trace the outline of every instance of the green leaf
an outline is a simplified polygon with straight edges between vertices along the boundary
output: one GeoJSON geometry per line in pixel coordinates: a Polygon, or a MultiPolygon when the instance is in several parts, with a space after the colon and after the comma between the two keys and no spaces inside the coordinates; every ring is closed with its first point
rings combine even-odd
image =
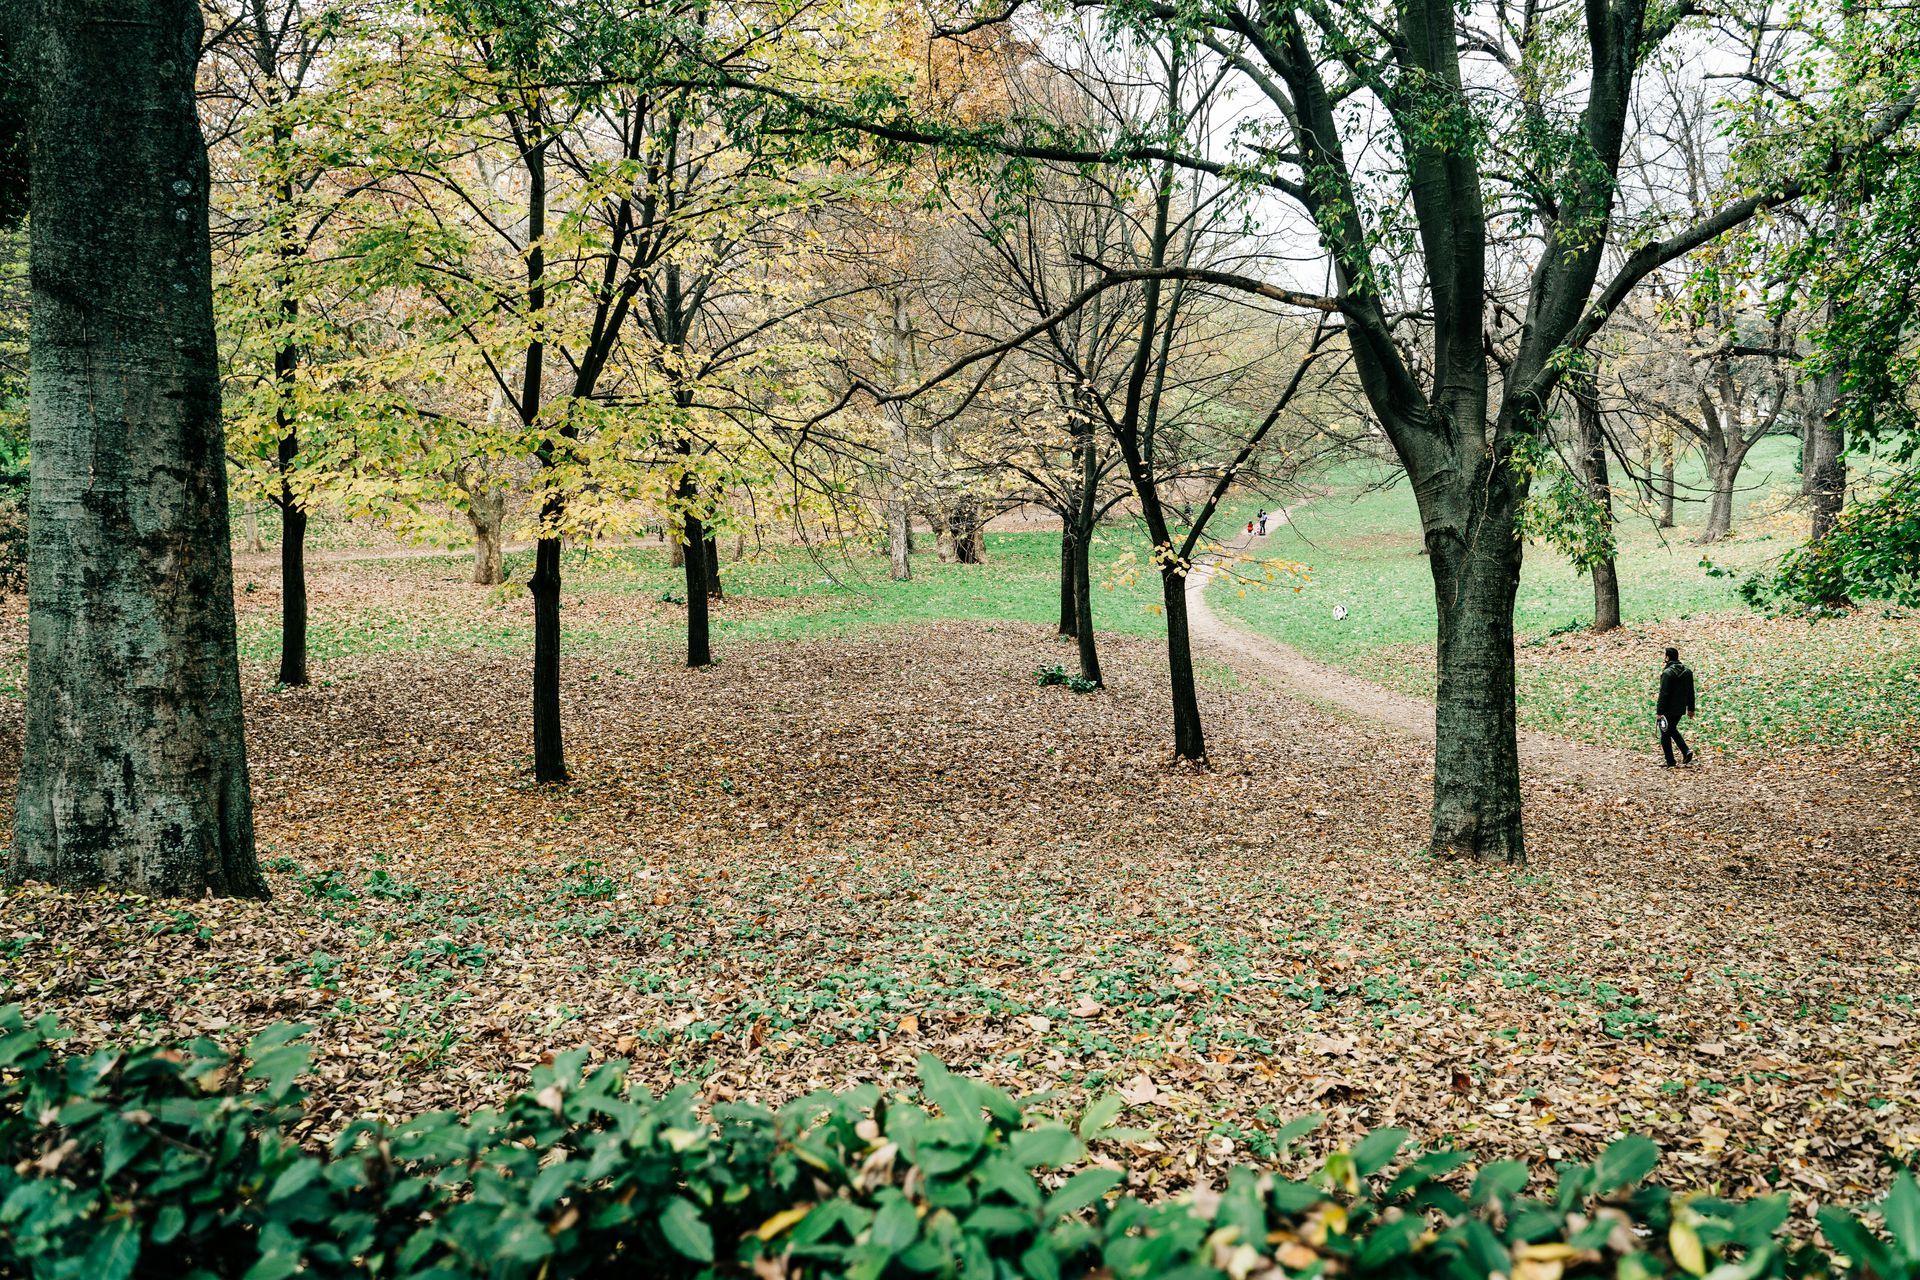
{"type": "Polygon", "coordinates": [[[1525,1163],[1517,1161],[1499,1161],[1486,1165],[1475,1178],[1470,1197],[1474,1205],[1483,1205],[1498,1197],[1512,1196],[1524,1188],[1528,1179],[1528,1169],[1525,1163]]]}
{"type": "Polygon", "coordinates": [[[1071,1131],[1061,1125],[1044,1125],[1036,1128],[1018,1131],[1012,1135],[1011,1144],[1013,1157],[1024,1168],[1060,1168],[1080,1158],[1084,1153],[1084,1147],[1071,1131]]]}
{"type": "Polygon", "coordinates": [[[1393,1159],[1407,1140],[1408,1134],[1406,1130],[1397,1128],[1383,1128],[1370,1133],[1353,1148],[1352,1156],[1356,1170],[1361,1176],[1368,1176],[1386,1167],[1393,1159]]]}
{"type": "Polygon", "coordinates": [[[1090,1103],[1083,1114],[1078,1126],[1078,1134],[1082,1139],[1090,1141],[1109,1128],[1122,1112],[1125,1105],[1124,1100],[1115,1092],[1108,1091],[1090,1103]]]}
{"type": "Polygon", "coordinates": [[[1074,1175],[1048,1198],[1044,1211],[1050,1217],[1060,1217],[1074,1214],[1098,1201],[1124,1180],[1124,1174],[1118,1170],[1099,1168],[1084,1170],[1074,1175]]]}
{"type": "Polygon", "coordinates": [[[1659,1161],[1660,1151],[1657,1145],[1643,1135],[1629,1135],[1610,1144],[1594,1164],[1594,1190],[1602,1195],[1636,1185],[1652,1171],[1659,1161]]]}
{"type": "Polygon", "coordinates": [[[79,1272],[90,1280],[125,1280],[132,1275],[140,1255],[141,1241],[137,1225],[131,1216],[122,1216],[108,1221],[93,1239],[81,1261],[79,1272]]]}
{"type": "Polygon", "coordinates": [[[1903,1171],[1895,1180],[1882,1208],[1887,1227],[1908,1262],[1920,1267],[1920,1186],[1911,1172],[1903,1171]]]}
{"type": "Polygon", "coordinates": [[[919,1219],[913,1204],[895,1188],[887,1188],[881,1192],[879,1208],[872,1224],[869,1240],[872,1245],[890,1255],[899,1253],[914,1242],[919,1233],[919,1219]]]}
{"type": "Polygon", "coordinates": [[[694,1204],[683,1197],[676,1197],[669,1201],[659,1220],[660,1229],[668,1244],[683,1256],[697,1262],[712,1263],[715,1259],[714,1241],[711,1229],[702,1219],[698,1209],[694,1204]]]}

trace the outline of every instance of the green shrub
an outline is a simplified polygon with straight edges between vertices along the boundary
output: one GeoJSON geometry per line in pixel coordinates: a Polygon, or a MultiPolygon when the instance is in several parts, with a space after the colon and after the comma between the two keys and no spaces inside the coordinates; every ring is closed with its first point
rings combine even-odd
{"type": "MultiPolygon", "coordinates": [[[[1096,1100],[1071,1128],[924,1058],[917,1098],[884,1097],[872,1086],[806,1097],[777,1110],[723,1105],[703,1119],[686,1091],[656,1099],[626,1083],[620,1063],[584,1071],[584,1052],[562,1055],[503,1109],[353,1124],[323,1153],[297,1142],[306,1056],[293,1026],[263,1032],[238,1062],[206,1039],[179,1048],[61,1054],[50,1018],[29,1025],[14,1006],[0,1011],[0,1275],[102,1280],[130,1277],[438,1277],[758,1276],[1027,1278],[1376,1277],[1488,1280],[1817,1277],[1839,1274],[1834,1252],[1784,1238],[1786,1199],[1680,1198],[1644,1182],[1659,1154],[1643,1137],[1616,1141],[1593,1165],[1563,1164],[1546,1195],[1527,1197],[1528,1166],[1504,1161],[1470,1172],[1465,1152],[1405,1153],[1403,1131],[1377,1130],[1300,1182],[1239,1168],[1221,1190],[1151,1204],[1120,1194],[1122,1171],[1089,1162],[1087,1143],[1124,1137],[1116,1095],[1096,1100]]],[[[1824,1209],[1822,1232],[1855,1277],[1920,1278],[1920,1192],[1906,1174],[1871,1218],[1824,1209]]],[[[1277,1135],[1292,1142],[1312,1121],[1277,1135]]]]}

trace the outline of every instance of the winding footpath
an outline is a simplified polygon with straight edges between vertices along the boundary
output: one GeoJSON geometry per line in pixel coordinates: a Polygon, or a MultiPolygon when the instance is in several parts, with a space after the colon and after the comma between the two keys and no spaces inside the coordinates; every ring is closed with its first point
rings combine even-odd
{"type": "MultiPolygon", "coordinates": [[[[1433,704],[1392,690],[1311,658],[1290,647],[1223,621],[1208,604],[1207,589],[1218,573],[1215,562],[1197,562],[1188,582],[1188,612],[1194,637],[1241,672],[1263,676],[1296,697],[1408,735],[1431,747],[1435,736],[1433,704]]],[[[1642,757],[1614,748],[1582,742],[1522,727],[1518,732],[1522,769],[1588,787],[1629,785],[1659,771],[1657,756],[1642,757]]],[[[1277,513],[1272,534],[1244,536],[1227,545],[1231,551],[1259,555],[1272,537],[1289,524],[1297,505],[1277,513]]]]}

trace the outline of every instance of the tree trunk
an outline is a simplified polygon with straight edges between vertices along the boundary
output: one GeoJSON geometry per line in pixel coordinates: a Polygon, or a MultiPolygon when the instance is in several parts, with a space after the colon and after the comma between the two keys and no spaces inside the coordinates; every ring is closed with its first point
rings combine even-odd
{"type": "Polygon", "coordinates": [[[1167,628],[1169,670],[1174,722],[1174,750],[1177,758],[1203,764],[1207,759],[1192,659],[1187,604],[1187,575],[1170,566],[1162,571],[1163,602],[1167,628]]]}
{"type": "Polygon", "coordinates": [[[1837,422],[1838,376],[1826,375],[1821,378],[1822,386],[1817,398],[1820,412],[1808,418],[1803,445],[1803,488],[1810,500],[1811,527],[1810,538],[1816,541],[1826,536],[1843,509],[1847,478],[1844,429],[1837,422]]]}
{"type": "Polygon", "coordinates": [[[1075,550],[1076,535],[1069,518],[1063,516],[1060,577],[1058,636],[1065,638],[1076,637],[1077,560],[1075,550]]]}
{"type": "Polygon", "coordinates": [[[671,568],[680,569],[685,567],[685,545],[670,527],[667,532],[669,552],[669,563],[671,568]]]}
{"type": "Polygon", "coordinates": [[[474,536],[474,564],[470,580],[474,585],[493,586],[504,582],[503,539],[506,499],[503,491],[477,491],[469,500],[466,513],[474,536]]]}
{"type": "Polygon", "coordinates": [[[533,683],[534,768],[536,780],[543,783],[568,781],[560,716],[560,609],[562,540],[556,536],[542,536],[536,543],[535,569],[528,585],[534,601],[535,625],[533,683]]]}
{"type": "Polygon", "coordinates": [[[219,371],[212,312],[207,159],[196,111],[194,71],[202,21],[195,0],[40,0],[24,8],[38,92],[31,122],[31,451],[28,681],[25,736],[8,876],[76,886],[104,885],[156,895],[267,896],[256,862],[237,658],[219,371]]]}
{"type": "Polygon", "coordinates": [[[1673,448],[1670,443],[1663,451],[1659,494],[1660,510],[1658,528],[1671,528],[1675,526],[1675,507],[1676,493],[1675,460],[1673,448]]]}
{"type": "Polygon", "coordinates": [[[257,506],[253,501],[242,502],[244,522],[244,533],[246,540],[246,549],[251,554],[262,554],[265,548],[260,535],[257,514],[257,506]]]}
{"type": "Polygon", "coordinates": [[[700,668],[711,664],[709,601],[707,582],[707,557],[698,550],[705,542],[703,524],[697,519],[688,515],[684,522],[684,534],[689,552],[682,557],[685,576],[687,619],[687,665],[691,668],[700,668]]]}
{"type": "MultiPolygon", "coordinates": [[[[1074,586],[1074,621],[1081,678],[1105,687],[1097,650],[1091,604],[1090,544],[1092,531],[1083,529],[1072,540],[1073,547],[1071,576],[1074,586]]],[[[1197,741],[1198,717],[1196,709],[1194,720],[1197,741]]]]}
{"type": "Polygon", "coordinates": [[[706,572],[706,594],[710,599],[718,600],[723,598],[723,589],[720,574],[720,560],[716,538],[710,535],[705,538],[706,572]]]}
{"type": "Polygon", "coordinates": [[[936,552],[938,560],[944,564],[955,563],[960,559],[954,522],[945,510],[934,512],[932,519],[936,540],[936,552]]]}
{"type": "MultiPolygon", "coordinates": [[[[1607,444],[1593,377],[1590,373],[1571,377],[1568,385],[1575,401],[1581,478],[1599,513],[1602,537],[1611,549],[1615,525],[1607,452],[1607,444]]],[[[1610,549],[1589,564],[1594,598],[1593,632],[1602,633],[1619,628],[1621,622],[1618,576],[1615,557],[1610,549]]]]}
{"type": "Polygon", "coordinates": [[[1519,498],[1505,478],[1483,474],[1498,463],[1482,463],[1483,476],[1471,496],[1456,500],[1482,509],[1426,522],[1438,614],[1435,776],[1431,850],[1437,855],[1515,864],[1524,861],[1516,718],[1513,613],[1521,562],[1521,543],[1514,535],[1512,511],[1519,498]]]}
{"type": "Polygon", "coordinates": [[[1729,453],[1721,457],[1709,459],[1709,476],[1711,491],[1707,523],[1698,540],[1702,544],[1711,544],[1727,536],[1731,530],[1732,508],[1740,460],[1737,455],[1729,453]]]}
{"type": "Polygon", "coordinates": [[[951,538],[953,561],[965,564],[980,564],[985,562],[984,537],[984,520],[978,499],[964,494],[953,503],[948,517],[947,534],[951,538]]]}
{"type": "Polygon", "coordinates": [[[305,568],[305,538],[309,518],[295,497],[288,478],[298,446],[298,440],[290,423],[285,423],[279,445],[281,540],[282,616],[281,657],[277,679],[281,685],[298,687],[308,684],[308,619],[309,607],[305,568]]]}

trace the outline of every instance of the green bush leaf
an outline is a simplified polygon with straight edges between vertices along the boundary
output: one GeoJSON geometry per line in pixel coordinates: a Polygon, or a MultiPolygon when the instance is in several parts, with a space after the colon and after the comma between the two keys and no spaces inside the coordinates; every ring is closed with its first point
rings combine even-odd
{"type": "Polygon", "coordinates": [[[697,1206],[683,1197],[674,1197],[669,1201],[659,1220],[659,1227],[668,1244],[683,1256],[697,1262],[712,1263],[715,1259],[714,1239],[711,1229],[702,1219],[697,1206]]]}

